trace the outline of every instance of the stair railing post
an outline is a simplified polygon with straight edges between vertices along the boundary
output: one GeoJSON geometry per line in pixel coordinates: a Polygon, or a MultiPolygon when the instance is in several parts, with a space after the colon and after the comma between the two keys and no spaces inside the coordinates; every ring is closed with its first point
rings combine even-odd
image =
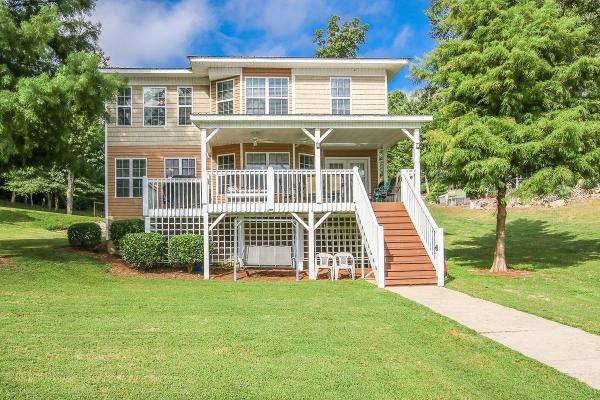
{"type": "Polygon", "coordinates": [[[438,228],[437,233],[437,258],[436,262],[437,266],[436,270],[437,282],[437,286],[444,286],[445,282],[445,265],[444,242],[444,228],[438,228]]]}

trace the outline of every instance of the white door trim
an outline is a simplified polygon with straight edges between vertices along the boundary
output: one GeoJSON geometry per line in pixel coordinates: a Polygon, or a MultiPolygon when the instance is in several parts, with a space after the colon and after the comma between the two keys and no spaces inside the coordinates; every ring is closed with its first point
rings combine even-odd
{"type": "Polygon", "coordinates": [[[365,170],[366,180],[366,186],[365,188],[368,193],[370,193],[371,185],[371,174],[370,167],[371,157],[353,157],[349,156],[347,157],[325,157],[325,168],[327,168],[329,163],[338,161],[343,163],[345,168],[350,169],[348,163],[355,161],[364,161],[366,166],[365,170]]]}

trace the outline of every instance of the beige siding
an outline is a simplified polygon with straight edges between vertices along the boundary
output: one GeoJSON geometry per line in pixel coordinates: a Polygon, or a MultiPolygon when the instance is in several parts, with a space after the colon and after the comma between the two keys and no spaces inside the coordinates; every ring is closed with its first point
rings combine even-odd
{"type": "MultiPolygon", "coordinates": [[[[147,127],[143,126],[143,86],[135,84],[132,88],[132,126],[116,126],[116,102],[109,103],[109,111],[111,115],[111,123],[108,129],[108,146],[142,146],[166,144],[183,145],[200,145],[198,128],[191,126],[178,126],[177,85],[166,85],[167,106],[166,115],[166,127],[147,127]]],[[[209,85],[193,85],[193,113],[206,113],[210,112],[209,101],[209,85]]]]}
{"type": "Polygon", "coordinates": [[[330,78],[327,76],[301,76],[299,75],[295,77],[295,92],[296,96],[295,109],[295,114],[331,114],[330,99],[330,78]]]}
{"type": "MultiPolygon", "coordinates": [[[[296,101],[295,108],[297,114],[331,114],[330,76],[321,76],[297,75],[295,78],[295,85],[296,101]]],[[[352,114],[386,114],[386,84],[384,76],[352,76],[351,94],[352,96],[352,114]]]]}
{"type": "Polygon", "coordinates": [[[142,218],[142,198],[117,198],[115,195],[115,158],[145,158],[147,161],[147,173],[148,177],[155,178],[164,177],[164,158],[174,157],[178,158],[183,157],[196,158],[196,174],[200,176],[200,146],[109,146],[107,150],[107,176],[108,180],[107,184],[108,198],[108,217],[110,221],[114,220],[132,218],[142,218]]]}

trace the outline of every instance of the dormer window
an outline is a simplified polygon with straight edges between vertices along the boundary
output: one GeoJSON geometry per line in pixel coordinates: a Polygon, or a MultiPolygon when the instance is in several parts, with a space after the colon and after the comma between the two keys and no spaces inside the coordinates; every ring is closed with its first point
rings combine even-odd
{"type": "Polygon", "coordinates": [[[216,83],[217,96],[216,100],[217,108],[217,114],[234,114],[234,83],[233,79],[221,81],[216,83]]]}
{"type": "Polygon", "coordinates": [[[331,78],[331,110],[332,114],[339,115],[347,115],[351,114],[351,78],[331,78]]]}
{"type": "Polygon", "coordinates": [[[277,115],[288,114],[288,89],[289,81],[287,77],[275,78],[251,77],[246,77],[246,114],[266,114],[277,115]]]}

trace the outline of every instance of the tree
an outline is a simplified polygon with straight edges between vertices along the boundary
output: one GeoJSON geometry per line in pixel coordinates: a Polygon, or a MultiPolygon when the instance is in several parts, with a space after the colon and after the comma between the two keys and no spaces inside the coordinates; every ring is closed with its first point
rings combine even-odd
{"type": "Polygon", "coordinates": [[[450,184],[460,185],[470,192],[481,193],[491,188],[496,194],[497,203],[495,252],[491,272],[507,271],[505,251],[507,200],[510,183],[516,176],[527,177],[518,189],[521,196],[553,192],[564,186],[573,185],[580,176],[598,176],[600,164],[600,131],[597,94],[600,81],[600,60],[585,54],[591,29],[576,16],[563,14],[554,0],[519,1],[499,0],[479,0],[466,3],[460,0],[435,0],[429,10],[429,16],[438,45],[414,71],[416,77],[427,82],[434,90],[434,98],[441,106],[437,113],[438,127],[427,134],[429,162],[440,164],[440,177],[450,184]]]}
{"type": "Polygon", "coordinates": [[[317,29],[314,33],[314,37],[313,42],[319,47],[316,51],[316,56],[320,58],[357,58],[359,46],[365,43],[366,32],[370,29],[368,24],[361,24],[360,18],[353,18],[350,22],[345,22],[340,26],[340,17],[334,14],[327,23],[327,34],[326,38],[323,29],[317,29]]]}
{"type": "Polygon", "coordinates": [[[0,2],[0,105],[0,167],[8,170],[11,166],[36,165],[49,165],[66,158],[70,153],[69,137],[80,134],[82,120],[95,122],[106,118],[104,102],[114,96],[121,82],[117,77],[100,73],[97,67],[104,62],[101,54],[88,51],[95,47],[96,34],[92,26],[79,24],[83,6],[93,4],[89,1],[16,1],[0,2]]]}

